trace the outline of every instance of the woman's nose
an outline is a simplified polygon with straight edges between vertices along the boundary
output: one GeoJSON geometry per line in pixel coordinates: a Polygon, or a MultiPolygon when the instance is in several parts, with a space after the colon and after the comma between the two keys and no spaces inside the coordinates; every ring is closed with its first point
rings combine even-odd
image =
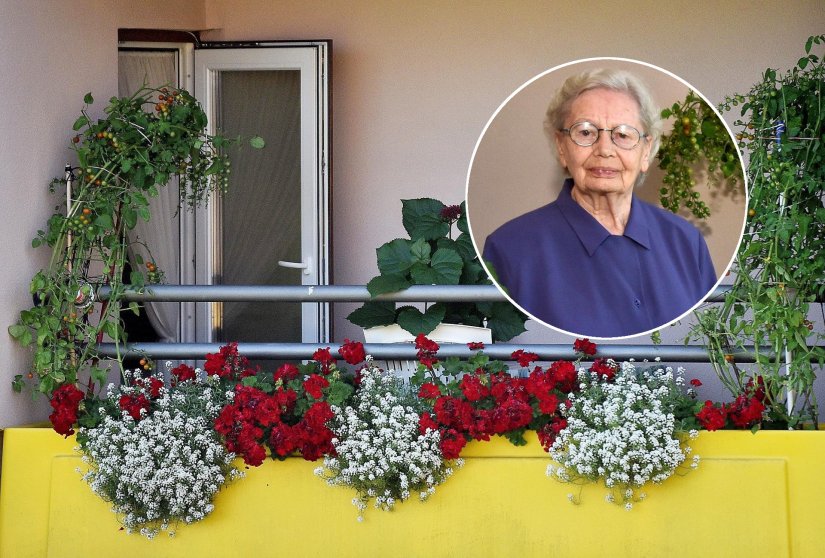
{"type": "Polygon", "coordinates": [[[612,140],[610,131],[605,130],[601,130],[596,142],[592,145],[596,154],[604,156],[608,156],[615,153],[615,146],[612,140]]]}

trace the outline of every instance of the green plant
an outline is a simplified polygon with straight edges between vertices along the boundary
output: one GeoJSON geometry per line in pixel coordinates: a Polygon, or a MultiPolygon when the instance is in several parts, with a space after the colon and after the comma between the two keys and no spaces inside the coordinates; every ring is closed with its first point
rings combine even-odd
{"type": "MultiPolygon", "coordinates": [[[[150,219],[148,200],[174,176],[178,176],[182,203],[191,207],[205,201],[213,190],[225,191],[231,164],[221,148],[237,142],[204,133],[208,119],[197,101],[186,91],[169,88],[143,88],[130,97],[111,99],[102,118],[94,120],[88,115],[88,106],[94,102],[91,94],[85,95],[83,108],[73,127],[76,133],[71,143],[79,165],[66,179],[52,181],[52,189],[73,179],[69,207],[54,213],[32,243],[33,247],[45,245],[53,249],[49,266],[35,275],[30,286],[35,305],[21,312],[19,322],[9,328],[10,334],[24,346],[34,345],[33,365],[28,377],[36,383],[36,390],[49,395],[60,385],[78,383],[81,371],[89,369],[88,391],[105,383],[108,371],[101,363],[96,347],[106,335],[118,344],[126,340],[121,321],[123,291],[130,288],[142,289],[148,282],[162,280],[162,273],[153,261],[145,262],[138,256],[128,278],[123,277],[129,243],[129,233],[140,219],[150,219]],[[95,304],[95,292],[104,284],[112,288],[108,301],[95,304]]],[[[21,391],[26,381],[19,374],[13,381],[14,390],[21,391]]],[[[263,140],[254,137],[250,142],[255,147],[263,147],[263,140]]],[[[127,308],[137,313],[138,305],[133,302],[127,308]]]]}
{"type": "Polygon", "coordinates": [[[825,108],[821,97],[825,94],[825,67],[819,57],[811,53],[812,46],[825,43],[825,35],[810,37],[805,46],[806,55],[789,71],[782,75],[769,68],[747,94],[728,97],[721,107],[726,111],[741,105],[741,118],[734,123],[743,129],[737,136],[748,157],[749,206],[747,223],[734,265],[735,281],[723,304],[697,312],[698,320],[692,331],[693,337],[705,340],[713,365],[725,386],[736,396],[745,392],[748,383],[764,382],[768,421],[793,427],[806,423],[817,424],[817,407],[813,387],[815,376],[811,361],[825,362],[825,348],[817,345],[823,340],[822,328],[816,328],[808,315],[810,304],[825,293],[825,206],[823,202],[825,191],[825,108]],[[753,344],[756,355],[756,370],[748,370],[736,362],[735,352],[753,344]]]}
{"type": "MultiPolygon", "coordinates": [[[[415,285],[486,285],[491,283],[477,257],[469,232],[464,204],[447,206],[433,198],[402,200],[402,223],[410,239],[397,238],[377,248],[379,275],[370,280],[367,287],[372,296],[399,291],[415,285]],[[453,240],[453,224],[459,230],[458,236],[453,240]]],[[[506,341],[525,331],[524,324],[527,318],[507,302],[453,302],[428,305],[424,312],[413,306],[405,305],[398,307],[392,301],[370,301],[347,316],[351,322],[365,328],[396,323],[413,335],[430,333],[439,323],[448,323],[490,327],[494,341],[506,341]]]]}
{"type": "Polygon", "coordinates": [[[675,213],[684,205],[696,218],[707,218],[711,211],[695,189],[696,184],[695,169],[697,164],[704,163],[707,169],[707,181],[709,186],[719,186],[722,182],[735,183],[739,177],[739,161],[734,144],[724,125],[712,108],[695,92],[689,91],[684,101],[675,103],[661,112],[662,119],[674,118],[673,130],[662,137],[661,147],[657,155],[659,166],[665,173],[660,191],[660,201],[663,207],[675,213]]]}

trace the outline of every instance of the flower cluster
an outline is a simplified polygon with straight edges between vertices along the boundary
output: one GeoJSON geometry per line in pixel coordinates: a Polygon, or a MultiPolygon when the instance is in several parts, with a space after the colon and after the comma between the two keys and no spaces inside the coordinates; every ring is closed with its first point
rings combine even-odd
{"type": "Polygon", "coordinates": [[[352,503],[359,509],[359,520],[363,520],[363,513],[371,499],[377,509],[391,510],[397,502],[403,502],[415,494],[423,501],[435,492],[435,487],[445,481],[453,472],[453,467],[462,465],[460,461],[453,463],[444,460],[439,445],[440,437],[437,430],[418,432],[419,414],[414,405],[416,400],[413,394],[406,392],[401,380],[391,375],[385,374],[367,360],[368,365],[362,371],[360,388],[349,405],[345,407],[333,406],[334,417],[330,425],[336,435],[333,439],[336,455],[325,456],[323,467],[317,468],[315,472],[333,486],[339,485],[353,488],[358,492],[352,503]]]}
{"type": "MultiPolygon", "coordinates": [[[[419,386],[418,396],[428,404],[428,410],[421,414],[420,426],[422,433],[433,428],[440,432],[442,452],[446,458],[457,458],[468,440],[489,440],[492,435],[501,435],[520,445],[526,443],[522,435],[528,429],[536,430],[544,447],[549,447],[566,422],[558,410],[567,400],[567,394],[577,389],[575,364],[567,361],[558,361],[545,368],[536,365],[525,378],[512,376],[502,362],[492,361],[480,352],[466,362],[448,358],[439,369],[432,369],[426,361],[412,381],[419,386]]],[[[511,355],[523,367],[528,367],[539,358],[536,354],[518,350],[511,355]]]]}
{"type": "Polygon", "coordinates": [[[708,400],[696,414],[696,418],[704,429],[711,431],[721,429],[727,426],[740,429],[755,428],[761,423],[766,408],[766,395],[763,378],[759,376],[755,385],[752,379],[748,381],[744,391],[732,403],[720,404],[708,400]]]}
{"type": "MultiPolygon", "coordinates": [[[[313,362],[303,365],[284,364],[272,374],[258,372],[254,377],[241,374],[243,382],[235,386],[231,394],[231,401],[221,410],[214,423],[215,430],[222,435],[228,449],[242,457],[247,465],[258,466],[264,462],[267,446],[273,458],[282,459],[297,451],[307,460],[317,460],[325,454],[334,453],[332,442],[333,434],[326,424],[333,416],[331,405],[343,403],[352,393],[352,387],[343,381],[328,348],[316,351],[313,362]]],[[[347,342],[341,349],[347,362],[356,361],[364,352],[361,343],[347,342]]],[[[232,363],[221,362],[221,358],[235,359],[237,355],[230,352],[225,355],[209,355],[217,370],[232,368],[232,363]]]]}
{"type": "MultiPolygon", "coordinates": [[[[550,448],[551,457],[560,465],[548,465],[547,474],[563,482],[594,481],[602,479],[608,489],[607,500],[632,509],[633,503],[645,498],[640,488],[648,482],[660,483],[669,478],[684,461],[690,451],[689,447],[682,447],[676,420],[670,402],[682,383],[681,370],[675,379],[672,368],[660,368],[638,372],[632,363],[623,363],[612,379],[608,380],[596,372],[581,370],[579,374],[580,392],[571,394],[571,406],[562,412],[568,422],[550,448]]],[[[692,459],[692,468],[698,464],[698,455],[692,459]]],[[[691,431],[691,438],[698,433],[691,431]]]]}
{"type": "Polygon", "coordinates": [[[77,422],[80,403],[84,398],[84,394],[73,384],[63,384],[53,392],[50,400],[50,404],[54,410],[49,417],[55,431],[61,435],[68,436],[74,433],[73,425],[77,422]]]}
{"type": "Polygon", "coordinates": [[[113,511],[122,515],[123,524],[129,532],[137,530],[149,538],[179,522],[191,523],[202,519],[213,510],[212,498],[226,482],[241,475],[232,465],[234,455],[227,451],[211,425],[226,400],[215,378],[194,379],[179,383],[173,388],[157,387],[157,397],[152,397],[152,382],[143,381],[135,371],[134,377],[127,375],[127,384],[119,388],[110,385],[107,394],[99,409],[100,421],[95,427],[80,427],[78,440],[89,470],[82,476],[94,492],[113,505],[113,511]],[[152,403],[134,417],[131,403],[124,408],[121,402],[123,396],[134,402],[141,396],[152,403]]]}

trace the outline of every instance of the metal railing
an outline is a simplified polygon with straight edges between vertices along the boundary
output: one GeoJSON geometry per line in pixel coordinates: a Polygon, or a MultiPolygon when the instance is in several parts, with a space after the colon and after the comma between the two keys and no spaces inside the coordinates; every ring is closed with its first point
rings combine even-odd
{"type": "MultiPolygon", "coordinates": [[[[381,295],[373,299],[365,287],[357,285],[287,286],[174,285],[155,285],[140,291],[127,291],[124,296],[125,301],[217,302],[238,301],[282,302],[362,302],[373,300],[404,302],[479,301],[506,301],[505,297],[493,286],[414,286],[400,292],[381,295]]],[[[119,347],[112,343],[102,343],[99,347],[102,355],[123,357],[149,355],[156,359],[202,359],[205,354],[217,352],[221,343],[164,343],[142,342],[119,347]]],[[[628,344],[603,345],[604,353],[616,359],[659,360],[666,362],[708,362],[708,352],[701,346],[628,344]]],[[[239,343],[239,352],[250,358],[308,359],[320,346],[314,343],[239,343]]],[[[576,356],[570,344],[520,344],[496,343],[484,348],[484,352],[492,358],[506,360],[518,349],[528,349],[544,360],[572,359],[576,356]]],[[[365,344],[365,351],[378,359],[416,359],[416,349],[409,343],[388,343],[384,344],[365,344]]],[[[463,344],[442,344],[439,355],[443,357],[468,357],[475,353],[463,344]]],[[[756,362],[753,347],[731,353],[738,362],[756,362]]],[[[721,302],[731,287],[723,286],[717,288],[707,300],[711,302],[721,302]]],[[[111,291],[105,287],[98,292],[100,299],[106,299],[111,291]]]]}

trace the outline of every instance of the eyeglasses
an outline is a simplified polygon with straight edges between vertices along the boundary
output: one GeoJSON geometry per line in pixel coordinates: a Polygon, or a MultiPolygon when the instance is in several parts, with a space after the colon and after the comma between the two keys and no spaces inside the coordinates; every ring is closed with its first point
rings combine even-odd
{"type": "Polygon", "coordinates": [[[625,124],[619,125],[610,129],[601,129],[589,122],[585,121],[574,124],[569,128],[560,129],[560,131],[570,136],[571,140],[578,145],[583,147],[587,147],[591,146],[597,142],[601,131],[610,132],[610,137],[613,143],[619,148],[629,150],[637,146],[642,138],[648,135],[642,134],[635,128],[625,124]]]}

